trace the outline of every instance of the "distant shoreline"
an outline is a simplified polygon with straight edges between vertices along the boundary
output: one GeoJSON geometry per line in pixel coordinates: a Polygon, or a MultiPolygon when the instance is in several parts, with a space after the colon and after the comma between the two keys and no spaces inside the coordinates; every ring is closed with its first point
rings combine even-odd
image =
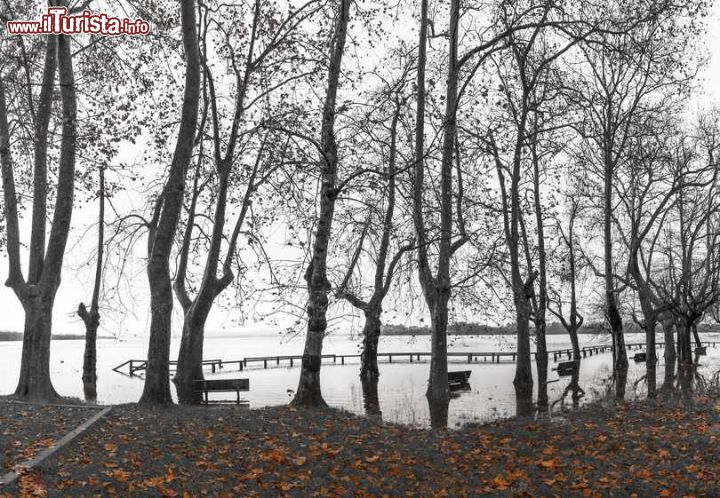
{"type": "MultiPolygon", "coordinates": [[[[492,336],[503,335],[512,336],[516,335],[515,326],[495,326],[463,322],[448,325],[448,335],[463,336],[492,336]]],[[[425,327],[398,325],[383,325],[381,334],[387,336],[430,336],[430,327],[425,327]]],[[[610,332],[600,323],[591,323],[580,328],[578,335],[606,335],[610,332]]],[[[561,324],[555,322],[546,324],[546,336],[567,335],[567,332],[561,324]]],[[[720,333],[720,324],[699,324],[698,329],[699,334],[712,333],[720,333]]],[[[644,332],[635,323],[624,325],[624,332],[628,334],[644,332]]],[[[662,335],[662,327],[657,327],[656,334],[662,335]]],[[[534,335],[534,329],[531,328],[531,335],[534,335]]]]}
{"type": "MultiPolygon", "coordinates": [[[[22,341],[23,333],[18,332],[0,331],[0,342],[7,342],[22,341]]],[[[85,335],[77,334],[60,334],[58,335],[53,335],[51,340],[81,340],[85,339],[85,335]]],[[[98,339],[113,339],[113,337],[105,336],[99,336],[98,339]]]]}

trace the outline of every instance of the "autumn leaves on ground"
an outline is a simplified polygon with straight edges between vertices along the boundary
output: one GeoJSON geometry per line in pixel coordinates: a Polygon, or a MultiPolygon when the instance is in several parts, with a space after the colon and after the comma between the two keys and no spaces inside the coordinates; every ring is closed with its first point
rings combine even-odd
{"type": "MultiPolygon", "coordinates": [[[[7,496],[83,496],[87,495],[126,496],[458,496],[490,494],[538,496],[602,496],[606,495],[673,496],[715,494],[720,470],[720,412],[712,397],[698,395],[690,398],[665,399],[605,408],[599,406],[547,420],[514,419],[455,431],[430,431],[397,426],[332,410],[296,410],[286,407],[258,410],[236,407],[181,407],[150,409],[127,405],[116,407],[108,416],[35,471],[22,475],[7,496]]],[[[27,456],[12,443],[20,434],[11,417],[18,406],[2,403],[0,409],[4,471],[12,461],[27,456]]],[[[47,424],[49,419],[29,417],[24,436],[32,435],[31,424],[47,424]]],[[[23,445],[44,445],[42,438],[22,437],[23,445]]],[[[66,417],[57,415],[54,421],[61,428],[66,417]]]]}

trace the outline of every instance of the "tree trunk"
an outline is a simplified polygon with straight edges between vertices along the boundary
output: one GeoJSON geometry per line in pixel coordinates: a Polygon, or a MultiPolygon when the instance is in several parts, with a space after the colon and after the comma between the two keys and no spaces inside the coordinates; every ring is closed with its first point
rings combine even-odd
{"type": "Polygon", "coordinates": [[[622,320],[617,307],[615,295],[615,291],[611,290],[606,296],[607,302],[607,311],[611,329],[613,336],[613,340],[615,351],[615,370],[628,370],[628,364],[627,353],[624,338],[624,334],[622,320]]]}
{"type": "Polygon", "coordinates": [[[534,318],[536,333],[536,365],[538,373],[538,405],[544,407],[548,405],[547,379],[548,375],[548,358],[546,336],[547,288],[546,250],[545,244],[543,211],[542,207],[540,184],[540,160],[537,153],[537,137],[535,137],[531,145],[533,168],[534,205],[537,230],[538,258],[538,272],[539,270],[537,305],[534,318]]]}
{"type": "Polygon", "coordinates": [[[440,188],[440,234],[437,279],[431,311],[431,356],[429,382],[427,395],[435,413],[435,427],[442,423],[442,414],[446,416],[449,403],[449,391],[447,375],[447,344],[448,304],[451,292],[450,271],[450,262],[452,253],[453,195],[452,182],[453,160],[455,151],[457,124],[458,85],[459,71],[457,59],[458,51],[460,8],[460,0],[450,0],[448,76],[447,81],[443,144],[442,150],[440,188]]]}
{"type": "Polygon", "coordinates": [[[199,404],[202,400],[201,394],[194,390],[194,380],[202,380],[204,376],[202,368],[205,324],[212,304],[206,301],[202,302],[196,300],[184,317],[183,330],[176,372],[173,380],[176,386],[179,403],[185,404],[199,404]]]}
{"type": "Polygon", "coordinates": [[[48,296],[37,295],[31,297],[30,303],[24,304],[25,312],[25,318],[24,335],[20,376],[15,395],[21,397],[32,400],[52,400],[59,397],[53,386],[50,375],[51,320],[54,295],[48,296]]]}
{"type": "Polygon", "coordinates": [[[569,334],[573,351],[573,361],[579,362],[581,358],[577,328],[576,326],[570,326],[569,334]]]}
{"type": "Polygon", "coordinates": [[[518,397],[524,397],[531,398],[533,390],[533,383],[531,362],[530,339],[529,323],[530,313],[530,306],[523,286],[520,290],[515,291],[516,320],[517,324],[517,359],[515,376],[513,383],[518,397]]]}
{"type": "Polygon", "coordinates": [[[662,326],[664,334],[664,357],[666,364],[671,362],[674,363],[676,359],[675,341],[673,331],[674,321],[672,317],[667,317],[662,320],[662,326]]]}
{"type": "Polygon", "coordinates": [[[154,217],[157,221],[157,225],[151,229],[148,243],[149,251],[147,269],[151,298],[151,321],[145,382],[140,404],[172,404],[172,398],[170,390],[169,364],[172,312],[173,302],[169,266],[169,259],[182,206],[186,172],[192,155],[194,134],[196,130],[200,91],[200,60],[195,13],[195,0],[181,0],[182,32],[186,63],[184,95],[179,132],[167,182],[157,205],[154,217]]]}
{"type": "Polygon", "coordinates": [[[694,337],[696,348],[700,348],[702,347],[702,343],[697,329],[697,322],[693,322],[692,327],[692,332],[694,337]]]}
{"type": "Polygon", "coordinates": [[[99,317],[94,315],[86,326],[85,349],[83,359],[83,372],[82,377],[84,394],[87,401],[95,401],[97,398],[97,370],[96,366],[97,360],[97,334],[99,323],[99,317]]]}
{"type": "MultiPolygon", "coordinates": [[[[61,34],[57,38],[57,54],[62,110],[62,126],[60,152],[58,166],[55,209],[49,239],[37,280],[26,285],[22,281],[19,260],[11,263],[9,282],[22,302],[25,312],[25,323],[20,377],[15,394],[21,397],[38,400],[51,400],[58,397],[50,378],[50,353],[53,305],[60,282],[63,258],[70,228],[74,194],[76,138],[76,98],[70,39],[61,34]]],[[[14,188],[11,171],[7,172],[3,163],[3,177],[4,189],[10,189],[10,194],[14,197],[14,188]]],[[[19,240],[8,240],[8,246],[15,246],[8,251],[17,255],[19,240]]],[[[48,52],[53,43],[52,36],[48,36],[48,52]]],[[[17,234],[17,226],[11,228],[14,238],[17,234]]],[[[3,143],[7,139],[3,130],[3,143]]],[[[43,216],[42,229],[46,225],[43,216]]],[[[15,224],[16,218],[8,223],[15,224]]],[[[10,204],[16,204],[13,197],[10,204]]],[[[40,227],[34,226],[34,231],[40,227]]],[[[3,114],[5,106],[3,101],[3,114]]]]}
{"type": "Polygon", "coordinates": [[[617,369],[615,373],[615,377],[616,391],[615,399],[618,401],[624,401],[625,399],[627,382],[628,378],[628,369],[617,369]]]}
{"type": "MultiPolygon", "coordinates": [[[[430,373],[427,394],[434,411],[439,416],[447,412],[447,406],[449,402],[449,391],[447,375],[448,370],[447,355],[448,297],[445,293],[437,296],[431,312],[431,352],[430,373]]],[[[441,423],[440,418],[436,422],[441,423]]]]}
{"type": "Polygon", "coordinates": [[[367,416],[381,417],[382,415],[379,399],[378,388],[378,378],[361,378],[361,382],[363,393],[364,408],[367,416]]]}
{"type": "MultiPolygon", "coordinates": [[[[676,367],[676,357],[672,356],[670,359],[666,358],[664,369],[664,377],[663,384],[661,387],[661,391],[672,391],[674,388],[675,375],[676,367]]],[[[667,348],[667,341],[666,346],[667,348]]]]}
{"type": "Polygon", "coordinates": [[[538,372],[538,398],[537,403],[541,406],[548,406],[548,400],[547,382],[548,374],[548,364],[549,362],[545,337],[546,323],[544,317],[535,321],[536,325],[536,338],[537,342],[536,361],[536,365],[538,372]]]}
{"type": "Polygon", "coordinates": [[[363,333],[363,350],[361,356],[361,369],[360,376],[363,381],[377,380],[379,377],[379,372],[377,358],[379,339],[381,331],[381,314],[380,310],[370,309],[365,312],[365,323],[363,333]]]}
{"type": "Polygon", "coordinates": [[[99,199],[97,253],[96,268],[90,311],[82,302],[78,308],[78,314],[83,321],[86,330],[82,380],[86,400],[94,402],[97,398],[97,375],[96,362],[97,354],[96,350],[97,334],[100,319],[99,312],[99,302],[102,277],[104,246],[104,221],[105,199],[105,184],[104,165],[99,167],[99,199]]]}
{"type": "MultiPolygon", "coordinates": [[[[184,404],[199,404],[202,400],[200,394],[195,392],[194,381],[203,379],[202,364],[205,325],[215,299],[232,281],[232,274],[228,267],[224,271],[222,280],[217,278],[218,265],[224,230],[229,174],[229,165],[225,165],[221,169],[211,243],[208,251],[204,275],[195,299],[190,303],[183,283],[175,289],[179,291],[184,313],[183,328],[176,372],[174,379],[180,402],[184,404]]],[[[236,238],[233,234],[228,251],[228,257],[232,257],[236,238]]],[[[188,229],[185,237],[191,237],[194,214],[188,221],[188,229]]],[[[241,217],[238,222],[242,223],[247,203],[242,208],[241,217]]],[[[185,279],[184,269],[177,275],[177,279],[185,279]]],[[[183,251],[187,250],[188,246],[184,244],[183,251]]],[[[180,257],[187,258],[187,252],[180,257]]],[[[186,260],[181,263],[186,266],[186,260]]],[[[180,280],[175,281],[180,284],[180,280]]]]}
{"type": "Polygon", "coordinates": [[[614,367],[616,371],[628,369],[627,353],[625,347],[622,320],[617,307],[617,296],[615,285],[613,262],[612,219],[613,208],[612,203],[612,193],[614,176],[614,162],[612,158],[612,140],[606,136],[604,147],[604,206],[603,210],[604,224],[604,260],[606,307],[607,318],[613,335],[614,351],[614,367]]]}
{"type": "Polygon", "coordinates": [[[306,339],[298,388],[292,404],[303,406],[322,406],[326,404],[322,397],[320,382],[320,372],[323,341],[327,325],[326,315],[330,285],[327,278],[327,255],[335,207],[338,160],[334,126],[336,109],[336,100],[349,20],[351,0],[340,0],[341,3],[337,18],[331,52],[321,134],[321,144],[322,154],[320,160],[322,171],[319,214],[312,252],[312,258],[305,275],[309,293],[307,306],[308,322],[306,339]]]}

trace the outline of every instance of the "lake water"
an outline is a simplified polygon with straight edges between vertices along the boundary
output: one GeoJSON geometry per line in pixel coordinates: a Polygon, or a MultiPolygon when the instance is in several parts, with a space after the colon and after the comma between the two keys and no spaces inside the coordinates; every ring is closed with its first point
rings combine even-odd
{"type": "MultiPolygon", "coordinates": [[[[482,422],[516,415],[515,393],[512,385],[515,369],[514,363],[474,363],[470,365],[458,358],[450,363],[450,370],[472,370],[470,389],[451,400],[449,411],[449,427],[455,427],[474,421],[482,422]]],[[[381,361],[378,394],[383,420],[426,427],[429,423],[429,412],[425,395],[429,365],[426,359],[416,364],[396,360],[391,364],[381,361]]],[[[142,376],[129,377],[111,370],[128,359],[145,359],[147,345],[145,337],[129,340],[98,340],[98,402],[104,404],[135,402],[141,395],[143,384],[142,376]]],[[[277,355],[301,355],[304,347],[304,336],[289,338],[270,333],[255,333],[231,336],[210,336],[205,342],[205,359],[237,360],[245,357],[277,355]]],[[[240,374],[234,367],[228,367],[211,377],[246,377],[250,379],[251,391],[244,393],[252,408],[287,403],[297,387],[299,370],[297,361],[294,367],[269,365],[268,370],[256,362],[240,374]]],[[[322,393],[328,404],[361,414],[365,412],[363,394],[359,376],[359,359],[352,359],[344,365],[323,362],[321,373],[322,393]]],[[[61,395],[82,398],[81,372],[84,342],[80,340],[53,341],[51,351],[51,369],[54,386],[61,395]]],[[[606,395],[611,374],[611,353],[587,357],[581,362],[580,382],[587,394],[582,400],[583,404],[606,395]]],[[[515,349],[514,338],[507,336],[461,337],[449,337],[449,350],[457,352],[511,351],[515,349]]],[[[21,342],[0,342],[0,395],[13,393],[19,374],[21,342]]],[[[395,336],[381,338],[379,352],[426,352],[430,350],[430,337],[395,336]]],[[[333,333],[325,339],[323,354],[358,354],[360,349],[358,337],[333,333]]],[[[645,396],[645,383],[633,384],[645,374],[645,363],[635,364],[631,361],[627,389],[627,398],[645,396]]],[[[699,372],[709,377],[720,369],[720,349],[708,348],[708,355],[701,358],[699,372]]],[[[569,382],[568,376],[548,385],[550,403],[559,399],[569,382]]],[[[548,350],[571,347],[567,336],[548,336],[548,350]]],[[[581,346],[607,344],[610,338],[606,336],[581,335],[581,346]]],[[[643,342],[644,337],[638,334],[627,334],[627,343],[643,342]]],[[[658,385],[663,381],[662,350],[659,350],[658,385]]],[[[720,341],[720,334],[706,334],[702,340],[720,341]]],[[[172,358],[176,358],[180,340],[173,339],[172,358]]],[[[557,373],[550,371],[549,381],[558,379],[557,373]]]]}

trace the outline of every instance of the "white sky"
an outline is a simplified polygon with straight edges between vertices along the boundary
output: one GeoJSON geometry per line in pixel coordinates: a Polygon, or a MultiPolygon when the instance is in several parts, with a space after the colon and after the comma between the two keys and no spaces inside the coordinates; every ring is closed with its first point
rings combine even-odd
{"type": "MultiPolygon", "coordinates": [[[[89,299],[92,291],[91,284],[94,271],[94,264],[83,268],[64,268],[63,280],[57,296],[53,320],[55,333],[84,333],[83,324],[74,316],[79,302],[89,299]]],[[[720,2],[716,2],[709,24],[707,39],[707,47],[710,57],[708,65],[701,75],[701,91],[697,97],[697,103],[691,107],[701,108],[720,102],[720,21],[720,2]]],[[[127,316],[119,323],[105,320],[102,335],[111,334],[130,335],[145,334],[149,327],[147,314],[150,303],[144,300],[138,305],[135,311],[137,316],[127,316]]],[[[0,316],[0,330],[22,331],[24,315],[21,307],[10,288],[0,286],[0,305],[2,309],[0,316]]],[[[76,243],[86,227],[96,216],[96,204],[87,204],[85,213],[77,209],[74,214],[73,232],[67,248],[76,243]]],[[[207,327],[208,331],[236,328],[225,312],[216,308],[211,316],[207,327]]],[[[4,282],[7,274],[7,260],[4,253],[0,257],[0,281],[4,282]]],[[[147,289],[147,280],[143,271],[137,273],[137,289],[147,289]]],[[[141,154],[137,147],[122,151],[122,155],[131,160],[135,154],[141,154]]],[[[68,259],[72,266],[76,266],[80,260],[71,261],[74,256],[68,259]]],[[[88,236],[94,240],[95,236],[94,231],[89,231],[88,236]]],[[[173,332],[177,335],[180,330],[179,325],[173,332]]],[[[28,238],[28,233],[24,232],[24,239],[28,238]]],[[[104,303],[111,308],[113,303],[104,303]]],[[[87,241],[82,241],[81,245],[85,246],[87,241]]]]}

